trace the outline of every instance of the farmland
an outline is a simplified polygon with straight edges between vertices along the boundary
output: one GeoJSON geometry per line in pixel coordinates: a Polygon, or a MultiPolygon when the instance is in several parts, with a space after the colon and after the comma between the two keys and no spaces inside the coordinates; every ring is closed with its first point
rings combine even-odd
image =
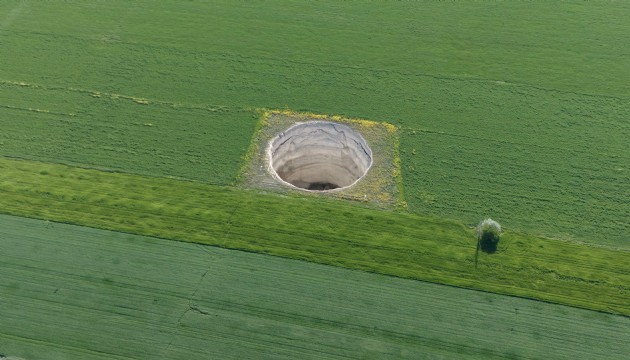
{"type": "Polygon", "coordinates": [[[412,359],[438,357],[501,358],[560,358],[621,359],[630,350],[629,318],[474,291],[470,291],[261,255],[8,216],[0,216],[0,248],[3,275],[0,279],[1,317],[0,346],[5,354],[31,359],[120,359],[158,357],[165,358],[301,358],[405,358],[412,359]]]}
{"type": "Polygon", "coordinates": [[[218,184],[230,184],[236,176],[239,158],[244,153],[256,122],[254,108],[282,108],[386,121],[402,126],[401,152],[407,200],[411,210],[474,223],[484,216],[493,216],[515,230],[627,249],[630,184],[627,164],[630,160],[628,118],[630,110],[626,43],[630,43],[626,14],[630,14],[630,5],[623,2],[542,4],[533,7],[522,4],[433,4],[391,3],[385,6],[330,2],[307,5],[300,1],[241,4],[213,1],[211,5],[199,3],[105,2],[74,1],[70,12],[68,3],[43,3],[8,1],[0,5],[9,13],[1,34],[0,71],[3,131],[0,146],[0,154],[152,174],[187,178],[218,184]]]}
{"type": "Polygon", "coordinates": [[[114,173],[20,160],[0,160],[0,207],[5,213],[193,242],[270,254],[421,280],[533,298],[597,310],[630,315],[629,293],[630,275],[628,268],[630,252],[620,251],[546,239],[515,233],[505,234],[499,254],[476,254],[476,240],[473,231],[460,223],[399,212],[380,211],[332,200],[260,194],[254,191],[160,178],[114,173]]]}
{"type": "Polygon", "coordinates": [[[251,133],[256,120],[255,114],[241,110],[217,108],[210,106],[182,106],[172,103],[160,103],[142,104],[140,99],[78,89],[72,90],[52,89],[34,85],[11,83],[0,83],[0,91],[7,96],[8,107],[3,108],[3,130],[0,136],[0,143],[5,155],[32,157],[47,161],[97,167],[157,176],[170,175],[212,183],[223,184],[232,182],[240,164],[240,159],[250,142],[247,134],[251,133]],[[33,98],[46,99],[46,103],[32,102],[33,98]],[[29,124],[26,132],[24,124],[29,124]]]}
{"type": "Polygon", "coordinates": [[[630,302],[630,81],[630,3],[565,1],[545,3],[443,2],[236,1],[46,1],[8,0],[0,3],[0,215],[0,237],[0,352],[38,359],[52,350],[57,358],[248,357],[261,353],[270,358],[376,357],[614,358],[626,353],[630,302]],[[265,165],[249,161],[264,122],[263,114],[274,110],[284,114],[321,114],[393,124],[392,138],[383,141],[396,170],[396,206],[335,199],[252,185],[243,179],[244,169],[265,165]],[[506,230],[495,254],[478,252],[473,226],[487,216],[499,221],[506,230]],[[121,341],[120,331],[134,335],[121,341]],[[209,338],[216,347],[203,348],[209,338]],[[105,340],[94,345],[96,333],[105,340]],[[86,324],[98,326],[90,334],[86,324]]]}

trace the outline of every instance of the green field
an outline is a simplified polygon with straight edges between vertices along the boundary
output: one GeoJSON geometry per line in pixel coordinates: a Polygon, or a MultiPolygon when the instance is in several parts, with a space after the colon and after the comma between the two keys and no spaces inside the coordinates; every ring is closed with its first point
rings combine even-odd
{"type": "Polygon", "coordinates": [[[278,0],[261,2],[149,0],[69,1],[4,0],[0,2],[0,215],[0,282],[0,354],[32,358],[294,358],[621,358],[630,351],[630,100],[630,2],[583,2],[361,2],[278,0]],[[384,204],[339,200],[250,186],[244,177],[264,121],[262,114],[269,110],[330,115],[390,123],[398,127],[390,154],[401,171],[396,210],[384,211],[384,204]],[[496,253],[478,252],[474,225],[490,216],[506,228],[496,253]]]}
{"type": "Polygon", "coordinates": [[[355,206],[348,202],[295,196],[265,195],[254,191],[160,178],[114,173],[20,160],[0,160],[0,206],[4,213],[212,245],[258,252],[398,276],[543,300],[608,312],[630,315],[630,274],[628,270],[630,252],[546,239],[517,233],[505,233],[496,254],[476,253],[476,235],[461,223],[400,212],[382,211],[355,206]]]}
{"type": "Polygon", "coordinates": [[[215,108],[211,106],[193,106],[170,103],[157,103],[143,104],[136,102],[141,100],[81,90],[52,89],[39,86],[26,86],[13,83],[0,83],[0,92],[7,97],[5,101],[11,105],[1,109],[3,130],[0,136],[0,147],[5,155],[29,157],[47,161],[97,167],[157,176],[169,175],[211,183],[224,184],[233,182],[240,165],[240,161],[249,144],[249,137],[257,118],[255,114],[242,110],[215,108]],[[46,100],[33,102],[33,98],[46,100]]]}
{"type": "Polygon", "coordinates": [[[234,358],[279,359],[401,359],[443,358],[516,359],[561,358],[622,359],[630,351],[629,318],[480,292],[464,290],[267,256],[8,216],[0,216],[0,247],[2,276],[0,280],[0,319],[0,348],[2,353],[27,359],[125,359],[152,358],[175,359],[230,359],[234,358]]]}
{"type": "Polygon", "coordinates": [[[629,161],[630,69],[627,65],[630,5],[624,2],[571,2],[535,4],[480,2],[457,4],[422,2],[375,4],[330,1],[305,4],[302,0],[236,4],[230,1],[197,2],[163,1],[159,5],[149,1],[65,2],[4,1],[0,6],[0,84],[0,120],[4,130],[0,136],[0,154],[108,168],[145,174],[175,176],[221,184],[232,184],[255,125],[255,108],[284,108],[386,121],[402,126],[401,153],[406,198],[412,211],[476,223],[482,217],[491,216],[513,230],[628,249],[630,186],[629,161]]]}

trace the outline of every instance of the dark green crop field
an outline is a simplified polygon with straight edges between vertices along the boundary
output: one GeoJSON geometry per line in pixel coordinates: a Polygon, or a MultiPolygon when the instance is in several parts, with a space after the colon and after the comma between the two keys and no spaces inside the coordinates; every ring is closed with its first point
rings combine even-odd
{"type": "Polygon", "coordinates": [[[0,216],[0,300],[0,349],[3,354],[32,360],[151,359],[422,359],[426,358],[519,359],[562,358],[622,359],[630,350],[629,318],[487,293],[465,290],[268,256],[7,216],[0,216]]]}
{"type": "Polygon", "coordinates": [[[41,2],[8,0],[0,3],[0,154],[226,184],[232,184],[255,125],[255,108],[283,108],[385,121],[402,126],[401,153],[405,192],[411,211],[475,223],[488,215],[514,230],[628,249],[630,188],[630,123],[630,67],[626,66],[630,59],[630,4],[623,2],[475,3],[401,2],[373,3],[328,1],[309,4],[299,1],[248,2],[114,1],[41,2]]]}

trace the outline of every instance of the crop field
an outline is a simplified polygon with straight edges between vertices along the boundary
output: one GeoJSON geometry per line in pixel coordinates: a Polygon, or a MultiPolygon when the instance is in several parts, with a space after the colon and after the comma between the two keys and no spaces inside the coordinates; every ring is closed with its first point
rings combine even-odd
{"type": "Polygon", "coordinates": [[[493,216],[511,229],[628,249],[630,186],[629,161],[630,70],[627,66],[630,5],[624,2],[524,4],[472,3],[468,4],[410,3],[367,4],[330,1],[307,4],[297,1],[234,4],[230,0],[209,3],[169,1],[105,2],[79,1],[63,2],[3,1],[0,19],[0,66],[2,136],[0,154],[229,184],[233,181],[255,125],[255,108],[282,108],[387,121],[403,127],[401,155],[407,200],[411,210],[474,223],[484,216],[493,216]]]}
{"type": "Polygon", "coordinates": [[[456,222],[399,212],[381,211],[332,200],[261,194],[253,191],[154,177],[112,173],[30,161],[0,159],[0,207],[5,213],[147,235],[270,254],[415,279],[533,298],[630,316],[630,274],[628,270],[630,252],[547,239],[516,233],[504,233],[501,246],[495,254],[477,253],[475,232],[456,222]]]}
{"type": "Polygon", "coordinates": [[[248,358],[259,352],[270,358],[383,357],[612,358],[628,352],[630,305],[630,24],[629,2],[356,2],[287,0],[258,2],[210,1],[62,1],[5,0],[0,2],[0,215],[0,300],[0,353],[38,359],[52,349],[57,358],[218,357],[248,358]],[[364,119],[396,125],[389,152],[396,165],[397,207],[288,192],[250,185],[242,177],[264,121],[262,115],[271,111],[364,119]],[[506,230],[495,254],[478,251],[474,225],[487,216],[499,221],[506,230]],[[96,324],[105,341],[94,345],[84,322],[96,324]],[[135,335],[121,344],[119,327],[135,335]],[[462,330],[459,336],[448,338],[449,326],[462,330]],[[217,348],[202,348],[209,336],[217,348]],[[494,331],[488,338],[479,329],[494,331]]]}
{"type": "Polygon", "coordinates": [[[361,358],[365,359],[459,357],[487,359],[517,358],[521,359],[556,358],[621,359],[630,349],[629,318],[527,300],[412,281],[261,255],[22,218],[0,216],[0,245],[2,273],[0,280],[1,317],[0,343],[3,353],[29,359],[48,359],[215,358],[332,359],[361,358]]]}
{"type": "Polygon", "coordinates": [[[241,110],[196,106],[185,106],[172,103],[158,103],[142,104],[145,100],[78,89],[73,90],[44,88],[40,86],[14,83],[0,83],[0,92],[7,95],[5,101],[10,104],[2,108],[2,132],[0,136],[0,145],[4,155],[35,158],[46,161],[97,167],[157,176],[174,176],[219,184],[226,184],[234,181],[234,175],[239,169],[241,156],[247,148],[249,141],[247,134],[251,134],[256,120],[255,114],[241,110]],[[33,102],[33,98],[46,100],[33,102]]]}

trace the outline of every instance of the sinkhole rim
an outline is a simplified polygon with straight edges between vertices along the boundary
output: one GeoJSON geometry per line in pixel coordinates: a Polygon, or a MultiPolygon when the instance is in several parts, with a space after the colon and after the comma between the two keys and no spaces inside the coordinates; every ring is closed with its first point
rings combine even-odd
{"type": "MultiPolygon", "coordinates": [[[[341,191],[351,188],[365,177],[373,165],[373,153],[371,148],[368,143],[360,132],[344,123],[324,120],[311,120],[313,121],[296,122],[284,130],[278,133],[268,142],[267,151],[267,164],[268,170],[275,180],[286,186],[302,191],[318,193],[325,193],[341,191]],[[353,141],[351,150],[355,152],[359,149],[360,159],[356,157],[350,157],[353,161],[353,165],[360,168],[360,175],[352,177],[352,182],[340,186],[334,183],[328,183],[337,187],[326,189],[310,189],[306,187],[298,186],[287,180],[280,175],[278,171],[284,164],[276,166],[278,161],[274,162],[275,153],[286,144],[286,140],[281,143],[277,142],[288,134],[301,135],[305,139],[308,137],[304,134],[300,134],[300,130],[308,130],[315,131],[331,128],[338,132],[338,136],[334,140],[346,139],[348,134],[353,141]]],[[[320,184],[321,182],[311,180],[310,185],[320,184]]],[[[343,144],[348,145],[348,141],[343,144]]],[[[326,148],[323,144],[321,148],[326,148]]]]}

